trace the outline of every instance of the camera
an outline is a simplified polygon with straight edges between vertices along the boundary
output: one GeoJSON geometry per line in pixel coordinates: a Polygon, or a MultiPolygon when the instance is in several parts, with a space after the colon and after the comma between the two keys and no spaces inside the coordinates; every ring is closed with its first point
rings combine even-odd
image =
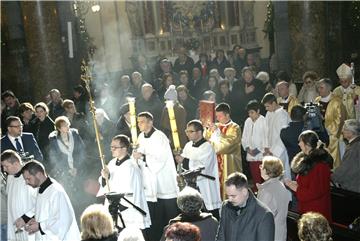
{"type": "Polygon", "coordinates": [[[320,106],[317,104],[311,102],[309,103],[305,103],[304,108],[305,106],[306,111],[305,118],[305,129],[309,130],[318,131],[324,131],[323,121],[322,116],[320,110],[320,106]]]}

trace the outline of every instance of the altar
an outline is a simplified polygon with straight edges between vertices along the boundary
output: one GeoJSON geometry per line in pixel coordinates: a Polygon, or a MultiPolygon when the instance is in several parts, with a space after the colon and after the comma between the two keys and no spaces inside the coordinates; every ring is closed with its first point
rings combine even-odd
{"type": "Polygon", "coordinates": [[[234,45],[238,44],[255,53],[259,51],[260,47],[257,41],[256,32],[256,28],[254,24],[254,2],[218,2],[212,1],[180,2],[171,1],[149,2],[139,2],[127,1],[126,6],[129,22],[132,27],[132,34],[133,56],[141,53],[150,58],[161,55],[170,57],[176,55],[176,50],[182,46],[199,54],[201,52],[211,53],[218,49],[222,49],[226,51],[231,50],[234,45]]]}

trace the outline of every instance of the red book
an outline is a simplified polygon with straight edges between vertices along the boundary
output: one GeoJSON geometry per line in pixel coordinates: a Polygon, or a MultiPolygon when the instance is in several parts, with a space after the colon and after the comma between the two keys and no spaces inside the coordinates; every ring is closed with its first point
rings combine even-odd
{"type": "Polygon", "coordinates": [[[199,102],[199,113],[200,121],[202,122],[203,126],[208,126],[210,122],[211,123],[214,123],[215,121],[215,102],[212,101],[202,100],[200,101],[199,102]]]}

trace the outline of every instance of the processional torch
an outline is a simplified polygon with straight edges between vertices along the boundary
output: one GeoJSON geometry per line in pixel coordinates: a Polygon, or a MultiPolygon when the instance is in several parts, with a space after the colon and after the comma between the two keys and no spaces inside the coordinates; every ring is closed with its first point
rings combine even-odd
{"type": "MultiPolygon", "coordinates": [[[[176,120],[174,110],[174,101],[169,100],[167,101],[166,102],[166,106],[168,110],[169,120],[172,133],[172,136],[174,147],[173,153],[176,155],[180,155],[181,151],[179,136],[177,128],[176,120]]],[[[182,163],[178,163],[177,166],[177,174],[178,172],[177,181],[179,187],[181,191],[185,186],[186,185],[183,177],[181,174],[183,171],[182,163]]]]}
{"type": "MultiPolygon", "coordinates": [[[[101,141],[98,125],[96,119],[96,110],[91,92],[90,86],[92,78],[91,73],[88,66],[85,61],[84,59],[82,62],[81,69],[82,73],[81,76],[81,80],[83,80],[86,86],[87,91],[89,96],[89,105],[90,111],[92,114],[93,123],[96,137],[96,140],[97,144],[102,167],[104,169],[106,166],[104,158],[104,156],[101,141]]],[[[110,189],[108,177],[106,177],[105,180],[108,192],[110,192],[110,189]]]]}
{"type": "Polygon", "coordinates": [[[135,101],[135,97],[127,97],[128,105],[129,103],[130,121],[130,129],[131,133],[132,145],[133,150],[135,150],[138,148],[138,144],[137,137],[138,139],[137,132],[137,125],[136,116],[135,101]]]}

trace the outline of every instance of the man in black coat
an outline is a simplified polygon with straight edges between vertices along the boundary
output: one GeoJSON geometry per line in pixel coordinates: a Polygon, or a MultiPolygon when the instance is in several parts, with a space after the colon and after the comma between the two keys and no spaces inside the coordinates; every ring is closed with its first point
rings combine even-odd
{"type": "Polygon", "coordinates": [[[280,133],[280,137],[286,148],[288,155],[290,163],[291,165],[291,162],[294,156],[301,151],[299,146],[298,144],[298,140],[299,136],[304,129],[304,117],[306,113],[306,109],[300,105],[295,105],[292,109],[290,114],[291,122],[290,122],[288,127],[282,129],[280,133]]]}
{"type": "Polygon", "coordinates": [[[269,241],[274,240],[275,230],[274,218],[270,209],[260,202],[248,188],[248,183],[247,178],[244,174],[237,172],[230,174],[225,182],[225,189],[228,199],[223,204],[220,217],[220,222],[216,238],[216,241],[241,240],[265,240],[269,241]]]}
{"type": "Polygon", "coordinates": [[[231,106],[233,115],[232,116],[233,120],[240,125],[244,123],[248,115],[246,109],[247,102],[248,104],[250,100],[256,100],[260,103],[265,93],[265,89],[264,85],[260,80],[256,79],[253,70],[249,67],[244,67],[242,70],[242,79],[238,81],[234,82],[233,87],[231,94],[231,98],[233,105],[231,106]]]}
{"type": "Polygon", "coordinates": [[[156,92],[153,88],[151,84],[146,83],[142,85],[141,96],[137,102],[136,100],[136,109],[137,113],[145,112],[145,111],[149,112],[155,117],[154,120],[154,125],[157,129],[158,128],[160,127],[160,119],[163,107],[163,105],[160,100],[158,95],[156,92]]]}
{"type": "MultiPolygon", "coordinates": [[[[305,125],[305,122],[307,110],[303,106],[299,105],[295,105],[292,109],[290,115],[291,121],[288,127],[282,129],[280,133],[280,137],[286,148],[288,154],[290,165],[292,160],[295,155],[301,151],[298,142],[298,138],[301,132],[308,129],[305,125]]],[[[326,144],[328,144],[328,135],[325,129],[324,131],[318,130],[314,130],[318,135],[320,140],[326,144]]]]}

